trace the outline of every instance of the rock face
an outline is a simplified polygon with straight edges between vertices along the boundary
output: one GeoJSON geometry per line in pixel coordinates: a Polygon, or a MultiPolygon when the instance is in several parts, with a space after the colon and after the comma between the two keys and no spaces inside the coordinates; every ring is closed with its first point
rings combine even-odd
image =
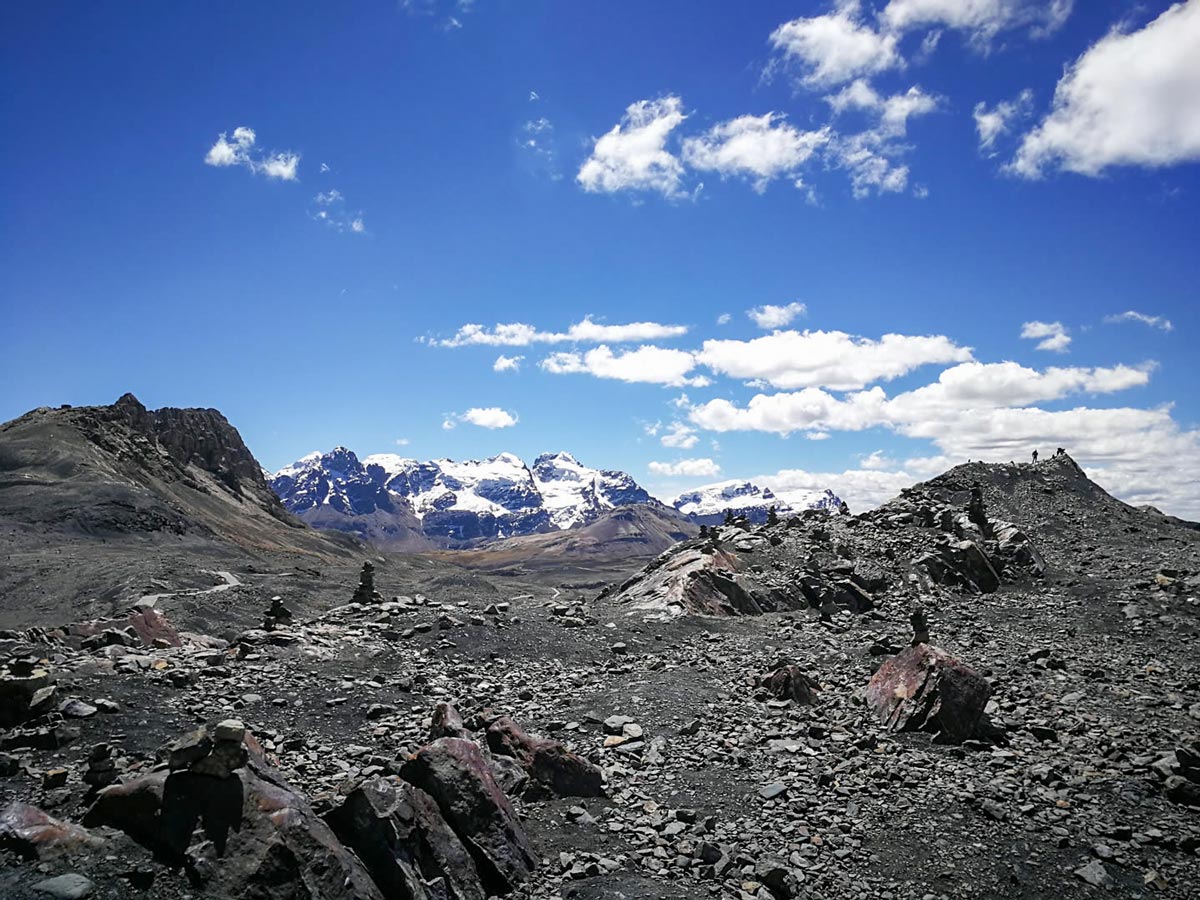
{"type": "Polygon", "coordinates": [[[492,894],[509,892],[528,878],[536,864],[536,858],[523,828],[506,796],[497,784],[479,747],[471,741],[459,738],[441,738],[421,749],[402,769],[401,776],[433,797],[443,816],[471,853],[485,890],[492,894]]]}
{"type": "Polygon", "coordinates": [[[927,644],[918,644],[885,661],[869,682],[866,695],[868,705],[883,724],[894,730],[920,730],[939,734],[943,741],[956,743],[974,737],[982,725],[986,704],[991,695],[991,686],[985,678],[941,649],[927,644]]]}

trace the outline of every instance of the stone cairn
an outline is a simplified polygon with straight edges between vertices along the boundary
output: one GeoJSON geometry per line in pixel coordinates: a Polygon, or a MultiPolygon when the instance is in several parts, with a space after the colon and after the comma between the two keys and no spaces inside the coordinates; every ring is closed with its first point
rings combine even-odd
{"type": "Polygon", "coordinates": [[[366,561],[363,565],[358,585],[352,598],[352,602],[366,604],[382,601],[382,596],[374,587],[374,566],[370,561],[366,561]]]}
{"type": "Polygon", "coordinates": [[[277,595],[271,598],[271,604],[264,617],[263,630],[272,631],[277,627],[290,625],[293,620],[293,612],[284,604],[281,596],[277,595]]]}

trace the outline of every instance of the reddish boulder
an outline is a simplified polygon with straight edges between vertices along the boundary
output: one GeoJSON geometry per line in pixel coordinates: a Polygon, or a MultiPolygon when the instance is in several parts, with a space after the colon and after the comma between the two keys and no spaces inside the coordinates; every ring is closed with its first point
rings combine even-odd
{"type": "Polygon", "coordinates": [[[95,850],[105,844],[102,839],[89,833],[85,828],[53,818],[39,808],[20,802],[13,802],[0,811],[0,846],[6,847],[27,858],[47,859],[95,850]]]}
{"type": "Polygon", "coordinates": [[[975,736],[985,722],[984,711],[991,694],[991,686],[985,678],[943,650],[927,644],[918,644],[885,661],[870,681],[866,693],[867,704],[885,725],[891,730],[920,730],[937,733],[942,740],[957,743],[975,736]]]}
{"type": "Polygon", "coordinates": [[[435,800],[443,816],[470,852],[485,890],[490,894],[507,894],[528,878],[537,862],[528,838],[507,797],[496,782],[479,747],[471,741],[457,738],[442,738],[422,748],[402,769],[401,777],[426,792],[435,800]]]}
{"type": "Polygon", "coordinates": [[[568,749],[560,742],[531,735],[525,732],[509,717],[500,717],[489,726],[486,733],[488,747],[495,754],[513,758],[540,784],[559,796],[573,796],[592,797],[603,795],[603,775],[598,767],[568,749]]]}

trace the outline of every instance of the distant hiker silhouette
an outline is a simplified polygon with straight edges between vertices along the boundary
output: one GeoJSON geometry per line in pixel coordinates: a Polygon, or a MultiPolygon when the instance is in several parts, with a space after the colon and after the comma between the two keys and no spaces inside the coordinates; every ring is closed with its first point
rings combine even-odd
{"type": "Polygon", "coordinates": [[[1033,463],[1037,463],[1039,454],[1036,449],[1032,451],[1032,457],[1033,463]]]}

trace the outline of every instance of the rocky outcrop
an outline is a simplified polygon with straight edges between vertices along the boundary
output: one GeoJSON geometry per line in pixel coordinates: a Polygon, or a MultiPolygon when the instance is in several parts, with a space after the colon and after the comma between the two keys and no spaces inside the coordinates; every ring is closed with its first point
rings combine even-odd
{"type": "Polygon", "coordinates": [[[926,644],[916,644],[884,662],[869,682],[866,693],[867,704],[883,724],[891,730],[918,730],[935,733],[945,742],[958,743],[976,736],[984,723],[985,707],[991,695],[991,686],[985,678],[940,648],[926,644]]]}
{"type": "Polygon", "coordinates": [[[443,817],[437,804],[427,793],[408,783],[394,778],[374,777],[363,782],[349,794],[341,805],[326,816],[326,820],[340,840],[361,859],[384,896],[398,900],[483,900],[486,896],[470,853],[443,817]]]}
{"type": "Polygon", "coordinates": [[[436,802],[444,818],[466,846],[474,861],[482,884],[489,893],[508,893],[528,877],[537,863],[528,838],[506,795],[496,782],[480,749],[474,742],[459,738],[441,738],[424,747],[402,768],[401,777],[430,795],[436,802]]]}

